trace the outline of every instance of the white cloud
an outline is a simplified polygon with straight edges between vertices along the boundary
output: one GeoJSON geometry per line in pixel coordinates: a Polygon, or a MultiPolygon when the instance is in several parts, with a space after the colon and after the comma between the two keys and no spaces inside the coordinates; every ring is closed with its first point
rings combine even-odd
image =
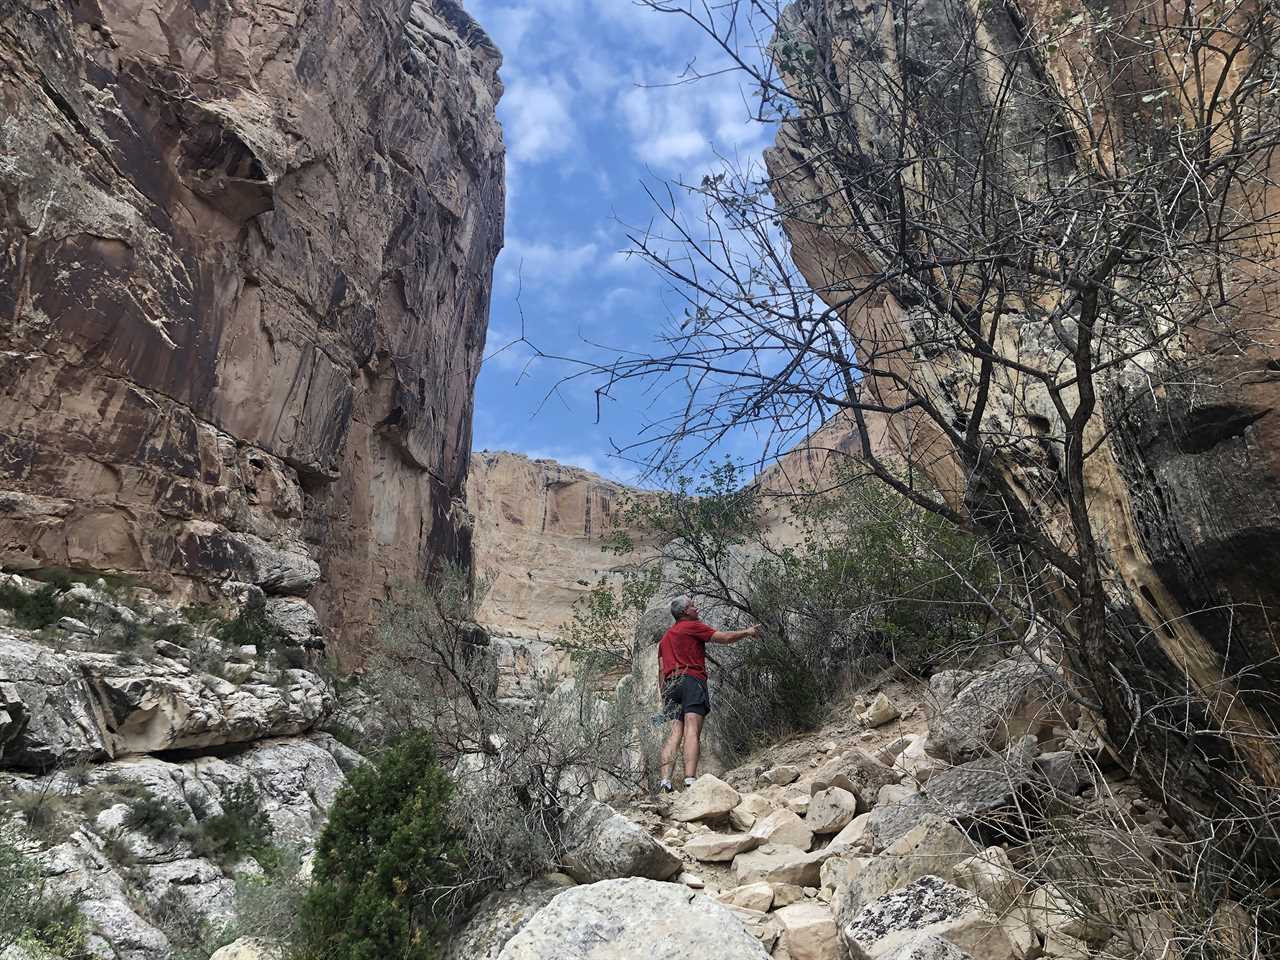
{"type": "Polygon", "coordinates": [[[571,149],[578,138],[578,130],[570,109],[571,94],[562,83],[554,80],[532,81],[518,79],[512,81],[503,97],[503,113],[510,154],[517,162],[540,163],[562,155],[571,149]]]}
{"type": "Polygon", "coordinates": [[[512,237],[507,243],[498,263],[499,280],[510,287],[520,284],[526,287],[555,285],[567,283],[597,261],[599,250],[598,243],[588,241],[575,246],[560,246],[549,242],[527,241],[512,237]]]}

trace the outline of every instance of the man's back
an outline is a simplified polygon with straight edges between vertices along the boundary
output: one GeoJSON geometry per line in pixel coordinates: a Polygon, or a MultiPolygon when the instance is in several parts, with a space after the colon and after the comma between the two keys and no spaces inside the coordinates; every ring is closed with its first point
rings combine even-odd
{"type": "Polygon", "coordinates": [[[659,644],[659,657],[661,673],[665,677],[678,673],[689,675],[705,681],[707,677],[705,663],[705,645],[716,630],[699,620],[680,620],[667,630],[659,644]]]}

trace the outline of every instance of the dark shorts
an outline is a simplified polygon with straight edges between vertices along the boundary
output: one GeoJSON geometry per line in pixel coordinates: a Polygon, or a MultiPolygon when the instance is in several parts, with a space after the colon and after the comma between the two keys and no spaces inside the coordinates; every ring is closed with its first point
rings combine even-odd
{"type": "Polygon", "coordinates": [[[683,675],[670,678],[663,691],[663,715],[669,720],[679,720],[686,714],[691,713],[705,716],[711,712],[709,693],[706,681],[689,675],[683,675]]]}

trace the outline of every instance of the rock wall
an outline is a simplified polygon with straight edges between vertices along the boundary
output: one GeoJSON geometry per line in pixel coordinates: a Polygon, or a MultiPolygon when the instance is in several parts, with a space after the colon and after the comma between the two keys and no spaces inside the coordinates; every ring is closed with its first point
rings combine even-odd
{"type": "Polygon", "coordinates": [[[604,551],[605,540],[619,527],[618,509],[625,499],[640,492],[584,470],[545,459],[533,460],[516,453],[484,451],[474,454],[467,486],[467,503],[475,517],[475,569],[478,576],[491,578],[492,582],[477,614],[478,620],[497,634],[534,637],[540,634],[556,634],[571,617],[572,605],[625,559],[604,551]]]}
{"type": "MultiPolygon", "coordinates": [[[[1196,689],[1222,729],[1244,731],[1235,746],[1256,777],[1273,789],[1280,781],[1280,763],[1271,747],[1280,718],[1269,691],[1278,683],[1270,618],[1280,606],[1276,519],[1280,514],[1280,451],[1272,414],[1276,405],[1275,225],[1277,156],[1260,157],[1253,188],[1234,186],[1229,198],[1261,221],[1251,238],[1224,252],[1228,284],[1244,291],[1216,315],[1214,332],[1189,323],[1165,353],[1174,360],[1170,377],[1157,356],[1121,357],[1098,374],[1100,415],[1086,440],[1095,450],[1084,467],[1091,522],[1104,550],[1111,614],[1137,637],[1111,669],[1135,685],[1134,703],[1157,704],[1196,689]]],[[[869,276],[880,266],[872,222],[893,223],[892,215],[876,220],[871,172],[892,161],[898,131],[925,122],[925,102],[963,125],[999,87],[1002,100],[1000,156],[1012,171],[1034,169],[1035,175],[1008,181],[1010,192],[1031,205],[1067,178],[1125,173],[1127,163],[1137,163],[1164,110],[1177,110],[1175,54],[1135,52],[1182,48],[1182,11],[1158,5],[1140,17],[1123,4],[1024,2],[1000,8],[970,8],[931,0],[913,6],[908,37],[898,4],[823,0],[792,6],[793,16],[819,11],[823,26],[811,36],[842,91],[852,138],[835,161],[805,139],[803,123],[785,125],[767,158],[779,202],[797,212],[788,225],[796,263],[809,282],[836,304],[855,278],[869,276]],[[957,17],[971,26],[982,65],[964,76],[947,72],[963,59],[957,17]],[[1041,83],[1063,102],[1061,126],[1035,92],[1041,83]],[[897,79],[919,85],[902,106],[883,91],[897,79]],[[1060,42],[1026,45],[1060,31],[1060,42]],[[903,116],[888,123],[877,108],[903,116]],[[1126,55],[1106,47],[1113,37],[1126,55]],[[1007,84],[991,80],[1005,69],[1007,84]]],[[[1014,372],[996,376],[983,433],[1007,439],[1007,449],[991,455],[1014,498],[1067,551],[1075,549],[1064,497],[1062,422],[1042,383],[1014,372]]],[[[884,365],[932,397],[962,425],[974,401],[978,360],[959,351],[926,345],[889,353],[884,365]]],[[[906,415],[894,417],[894,441],[958,504],[975,495],[971,479],[939,426],[906,415]]],[[[995,352],[1043,369],[1070,362],[1068,347],[1033,305],[1005,306],[1019,315],[1004,324],[995,352]]],[[[917,329],[912,310],[890,295],[878,303],[841,303],[847,324],[871,343],[910,344],[917,329]]],[[[1226,72],[1207,40],[1193,53],[1209,82],[1229,91],[1252,70],[1247,49],[1226,72]]],[[[905,393],[887,376],[877,379],[878,399],[900,403],[905,393]]],[[[912,210],[947,201],[923,191],[909,201],[912,210]]],[[[974,176],[964,162],[942,151],[961,181],[974,176]]],[[[973,145],[982,130],[959,130],[955,142],[973,145]]],[[[1243,20],[1266,7],[1244,4],[1232,16],[1243,20]]]]}
{"type": "Polygon", "coordinates": [[[65,566],[131,573],[175,596],[201,596],[219,581],[251,581],[271,592],[309,596],[351,660],[367,637],[372,605],[395,580],[415,578],[444,557],[467,563],[471,533],[462,501],[469,456],[473,388],[485,337],[492,266],[503,236],[503,146],[494,114],[500,54],[455,0],[382,0],[188,3],[174,0],[66,4],[50,0],[0,2],[0,442],[0,568],[65,566]]]}

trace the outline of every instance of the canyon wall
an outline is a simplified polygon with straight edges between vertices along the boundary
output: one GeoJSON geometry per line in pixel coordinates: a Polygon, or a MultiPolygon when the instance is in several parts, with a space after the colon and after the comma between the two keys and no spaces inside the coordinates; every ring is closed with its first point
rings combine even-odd
{"type": "Polygon", "coordinates": [[[373,603],[397,580],[413,579],[441,560],[469,561],[471,533],[462,500],[469,456],[473,388],[485,339],[492,265],[503,240],[503,146],[495,115],[500,54],[455,0],[293,0],[267,5],[242,1],[130,0],[118,3],[0,0],[0,568],[64,566],[128,573],[177,598],[202,598],[223,581],[250,581],[271,592],[309,597],[350,660],[367,638],[373,603]]]}
{"type": "MultiPolygon", "coordinates": [[[[861,341],[882,349],[866,387],[875,401],[891,406],[921,395],[941,413],[935,421],[909,412],[893,417],[894,441],[957,505],[978,506],[989,519],[1017,515],[1066,555],[1078,556],[1082,524],[1070,517],[1064,419],[1037,370],[1071,371],[1082,327],[1148,347],[1114,346],[1096,356],[1096,412],[1081,447],[1089,451],[1080,483],[1101,553],[1104,628],[1076,651],[1116,727],[1151,726],[1140,735],[1158,777],[1177,769],[1183,796],[1213,812],[1227,782],[1280,786],[1273,616],[1280,607],[1280,454],[1275,417],[1278,316],[1275,228],[1280,202],[1276,150],[1263,147],[1234,181],[1217,173],[1275,132],[1274,99],[1227,107],[1259,96],[1252,75],[1274,75],[1274,8],[1242,3],[1224,20],[1164,3],[1143,9],[1039,0],[994,7],[929,0],[909,6],[876,0],[815,0],[791,5],[775,48],[796,91],[831,85],[782,129],[767,159],[798,267],[861,341]],[[1043,248],[1086,249],[1069,216],[1045,221],[1045,248],[1019,227],[1086,182],[1100,191],[1081,204],[1082,217],[1115,182],[1155,197],[1177,178],[1161,177],[1176,125],[1203,122],[1192,74],[1224,99],[1207,112],[1238,110],[1229,128],[1215,125],[1200,149],[1217,158],[1201,173],[1204,191],[1227,209],[1221,242],[1205,240],[1200,257],[1157,259],[1167,244],[1193,251],[1197,214],[1174,202],[1174,215],[1126,273],[1124,243],[1153,225],[1142,205],[1111,204],[1095,230],[1120,252],[1079,261],[1081,274],[1035,273],[1043,248]],[[989,351],[1008,360],[979,392],[981,354],[927,297],[935,271],[960,303],[978,302],[989,351]],[[999,284],[1011,294],[990,310],[973,272],[938,267],[931,257],[1010,255],[999,284]],[[1098,318],[1078,321],[1073,283],[1090,264],[1111,264],[1119,276],[1098,318]],[[978,208],[1012,225],[987,248],[954,242],[977,234],[978,208]],[[901,265],[920,285],[884,283],[876,298],[851,293],[901,265]],[[1205,711],[1184,742],[1178,716],[1152,720],[1170,703],[1205,711]],[[1217,275],[1213,296],[1194,288],[1193,277],[1217,275]],[[1147,315],[1162,317],[1155,334],[1138,325],[1147,315]],[[1219,143],[1237,133],[1244,138],[1236,149],[1219,143]],[[1121,234],[1121,210],[1137,224],[1121,234]]],[[[1085,403],[1065,372],[1057,388],[1072,411],[1085,403]]],[[[1216,237],[1213,205],[1206,205],[1204,234],[1216,237]]]]}
{"type": "Polygon", "coordinates": [[[625,499],[641,492],[579,468],[544,459],[532,460],[517,453],[482,451],[474,454],[467,485],[467,503],[475,517],[475,568],[477,576],[490,581],[476,618],[494,632],[516,637],[558,636],[563,625],[571,619],[573,604],[626,559],[604,551],[605,541],[616,529],[629,533],[618,512],[625,499]]]}

